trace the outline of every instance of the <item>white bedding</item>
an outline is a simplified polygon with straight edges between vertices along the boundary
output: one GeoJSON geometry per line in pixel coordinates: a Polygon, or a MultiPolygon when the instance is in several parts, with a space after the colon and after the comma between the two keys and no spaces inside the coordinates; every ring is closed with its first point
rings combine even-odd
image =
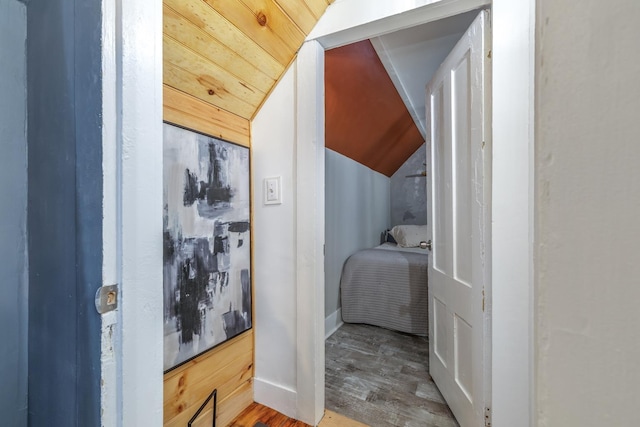
{"type": "Polygon", "coordinates": [[[428,249],[422,249],[418,247],[414,247],[408,248],[398,246],[397,244],[386,242],[374,248],[375,249],[380,249],[397,251],[404,252],[418,253],[426,255],[428,254],[428,249]]]}

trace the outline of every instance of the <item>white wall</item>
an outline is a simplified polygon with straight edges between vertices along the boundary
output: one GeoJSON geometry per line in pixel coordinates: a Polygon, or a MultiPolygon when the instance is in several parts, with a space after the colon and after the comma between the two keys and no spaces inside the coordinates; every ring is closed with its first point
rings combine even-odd
{"type": "Polygon", "coordinates": [[[295,63],[296,73],[296,147],[296,199],[296,256],[297,299],[296,303],[297,343],[296,353],[297,367],[297,418],[308,424],[315,425],[322,419],[325,407],[325,356],[324,325],[325,319],[323,310],[325,281],[324,269],[325,191],[324,173],[325,169],[325,128],[324,105],[315,101],[324,98],[324,76],[315,70],[324,70],[324,48],[315,41],[307,41],[300,49],[295,63]],[[304,105],[309,108],[299,108],[304,105]]]}
{"type": "Polygon", "coordinates": [[[26,239],[27,235],[27,173],[26,96],[26,39],[27,33],[26,6],[15,0],[0,0],[0,69],[0,146],[0,243],[0,286],[2,290],[0,301],[0,340],[0,409],[5,424],[12,426],[27,426],[27,364],[28,288],[26,239]]]}
{"type": "Polygon", "coordinates": [[[310,34],[309,39],[317,38],[343,30],[348,29],[380,19],[410,10],[423,5],[437,2],[440,0],[414,0],[398,2],[399,1],[390,2],[383,0],[336,0],[331,6],[310,34]],[[356,15],[351,14],[355,8],[361,12],[356,15]]]}
{"type": "Polygon", "coordinates": [[[473,11],[441,20],[372,38],[371,42],[398,92],[424,139],[426,133],[426,125],[425,88],[439,67],[469,26],[478,15],[478,11],[473,11]]]}
{"type": "Polygon", "coordinates": [[[253,209],[254,215],[253,219],[255,311],[255,400],[291,416],[296,414],[296,253],[295,219],[296,205],[294,174],[295,170],[295,102],[295,67],[291,67],[285,74],[252,122],[252,176],[254,192],[253,209]],[[282,176],[282,205],[263,205],[263,178],[272,176],[282,176]]]}
{"type": "Polygon", "coordinates": [[[425,176],[417,177],[406,177],[409,175],[415,175],[426,171],[426,142],[416,150],[390,178],[390,200],[391,226],[402,224],[412,224],[421,225],[427,223],[427,217],[426,184],[427,180],[425,176]]]}
{"type": "Polygon", "coordinates": [[[633,1],[602,2],[598,1],[538,0],[537,12],[536,87],[536,329],[537,426],[625,426],[640,425],[639,397],[640,371],[640,330],[636,316],[640,299],[640,166],[640,85],[638,81],[640,74],[640,3],[633,1]]]}
{"type": "Polygon", "coordinates": [[[141,425],[157,426],[162,424],[163,410],[163,327],[162,250],[162,158],[162,2],[142,0],[113,1],[103,0],[102,56],[103,112],[103,276],[105,284],[119,283],[118,310],[102,316],[102,374],[101,391],[102,425],[126,426],[141,425]]]}
{"type": "Polygon", "coordinates": [[[492,425],[498,427],[531,425],[531,418],[534,388],[532,369],[534,348],[533,333],[533,243],[533,182],[533,56],[534,0],[520,1],[494,0],[492,6],[493,43],[492,48],[492,115],[492,229],[491,244],[492,270],[490,310],[492,315],[491,349],[492,425]]]}
{"type": "Polygon", "coordinates": [[[379,245],[381,231],[390,227],[390,178],[332,150],[325,149],[326,154],[325,173],[325,273],[325,316],[328,317],[333,314],[341,307],[339,291],[340,281],[343,264],[350,255],[359,250],[379,245]]]}

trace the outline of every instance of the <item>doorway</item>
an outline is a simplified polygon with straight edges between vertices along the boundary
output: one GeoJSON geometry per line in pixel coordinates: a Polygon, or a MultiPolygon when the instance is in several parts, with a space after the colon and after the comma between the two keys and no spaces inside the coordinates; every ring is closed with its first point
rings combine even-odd
{"type": "MultiPolygon", "coordinates": [[[[516,5],[502,0],[492,1],[494,38],[493,49],[494,84],[492,90],[494,147],[492,172],[494,181],[492,187],[493,198],[491,202],[493,217],[492,242],[494,258],[492,263],[494,300],[492,308],[495,322],[490,332],[492,337],[492,408],[501,408],[497,413],[505,425],[532,418],[532,385],[530,375],[532,363],[531,327],[532,323],[530,266],[532,258],[530,237],[532,200],[531,183],[533,136],[529,126],[533,113],[532,88],[533,74],[533,3],[516,5]],[[518,199],[518,204],[503,202],[518,199]]],[[[489,2],[445,1],[419,7],[406,14],[385,10],[377,17],[369,16],[363,21],[362,14],[345,3],[334,9],[336,14],[353,17],[351,24],[337,18],[334,24],[319,25],[300,51],[297,67],[298,77],[298,129],[296,137],[299,142],[313,139],[323,134],[316,115],[322,102],[322,90],[305,90],[303,84],[317,81],[322,74],[322,61],[317,59],[323,50],[356,41],[486,6],[489,2]]],[[[316,148],[317,157],[297,156],[298,165],[312,165],[305,172],[307,182],[324,182],[324,177],[318,178],[324,161],[319,159],[324,153],[316,148]]],[[[323,307],[318,299],[313,310],[304,312],[298,300],[299,325],[323,323],[323,307]]],[[[315,360],[312,370],[314,379],[320,378],[324,367],[317,357],[324,352],[317,350],[307,354],[298,352],[298,361],[315,360]]],[[[313,247],[309,239],[318,239],[325,222],[323,216],[307,234],[298,234],[297,241],[305,241],[308,246],[313,247]]],[[[315,396],[323,395],[324,381],[311,381],[313,392],[305,390],[315,396]]],[[[310,200],[316,209],[309,207],[311,211],[323,208],[324,200],[310,200]]],[[[314,338],[318,350],[324,336],[314,338]]],[[[316,266],[323,263],[322,256],[317,256],[316,266]]],[[[316,405],[314,413],[318,416],[321,412],[316,405]]]]}
{"type": "MultiPolygon", "coordinates": [[[[375,282],[361,289],[357,283],[346,283],[348,295],[366,292],[356,301],[348,300],[345,307],[340,305],[340,272],[362,268],[359,263],[398,247],[379,241],[381,231],[397,226],[427,224],[426,187],[426,152],[425,87],[479,14],[478,9],[329,50],[325,54],[326,169],[325,210],[325,332],[328,337],[340,324],[341,309],[346,321],[388,327],[400,331],[427,335],[427,328],[408,327],[402,325],[419,324],[427,314],[426,289],[423,293],[422,279],[416,277],[403,288],[395,278],[394,285],[382,279],[387,274],[377,274],[375,282]],[[403,299],[402,307],[415,307],[401,313],[388,303],[388,298],[403,299]],[[387,287],[394,291],[386,297],[387,287]],[[370,297],[374,286],[376,298],[370,297]],[[385,251],[370,251],[374,247],[385,251]],[[411,315],[418,310],[422,315],[411,315]]],[[[371,414],[384,407],[377,417],[379,423],[392,425],[401,419],[428,422],[444,423],[451,415],[428,373],[428,354],[420,351],[428,348],[428,340],[412,340],[399,334],[393,340],[375,327],[367,329],[372,342],[381,342],[384,348],[396,348],[394,362],[387,367],[384,354],[371,348],[369,338],[362,342],[361,326],[348,324],[326,342],[326,393],[327,408],[359,420],[372,423],[371,414]],[[423,368],[424,374],[401,380],[401,374],[382,379],[376,372],[402,368],[404,362],[416,369],[423,368]],[[424,360],[400,360],[397,355],[405,354],[403,341],[414,350],[409,354],[422,354],[424,360]],[[340,343],[346,339],[357,350],[351,351],[340,343]],[[351,397],[361,404],[344,406],[351,397]],[[357,367],[348,361],[351,357],[358,360],[357,367]],[[430,388],[436,389],[433,393],[421,393],[430,388]]],[[[427,249],[420,254],[405,254],[426,269],[427,249]]],[[[406,271],[393,263],[387,267],[401,276],[406,271]]]]}

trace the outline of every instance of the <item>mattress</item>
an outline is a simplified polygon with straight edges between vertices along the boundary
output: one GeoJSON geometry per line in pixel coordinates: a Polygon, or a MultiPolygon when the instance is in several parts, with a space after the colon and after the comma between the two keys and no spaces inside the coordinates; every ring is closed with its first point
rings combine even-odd
{"type": "Polygon", "coordinates": [[[342,321],[349,323],[365,323],[407,333],[426,336],[428,332],[427,263],[428,257],[426,250],[414,248],[410,250],[386,243],[378,247],[359,251],[348,258],[344,265],[341,280],[342,321]]]}
{"type": "Polygon", "coordinates": [[[397,244],[386,242],[372,249],[378,249],[391,250],[401,252],[414,253],[421,254],[426,257],[428,253],[427,249],[423,249],[418,247],[414,247],[406,248],[398,246],[397,244]]]}

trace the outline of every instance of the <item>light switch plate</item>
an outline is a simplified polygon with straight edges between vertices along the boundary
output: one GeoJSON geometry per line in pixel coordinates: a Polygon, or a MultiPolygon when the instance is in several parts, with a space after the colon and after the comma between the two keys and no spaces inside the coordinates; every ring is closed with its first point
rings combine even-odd
{"type": "Polygon", "coordinates": [[[276,177],[272,177],[264,178],[264,205],[277,204],[282,204],[281,176],[276,177]]]}

